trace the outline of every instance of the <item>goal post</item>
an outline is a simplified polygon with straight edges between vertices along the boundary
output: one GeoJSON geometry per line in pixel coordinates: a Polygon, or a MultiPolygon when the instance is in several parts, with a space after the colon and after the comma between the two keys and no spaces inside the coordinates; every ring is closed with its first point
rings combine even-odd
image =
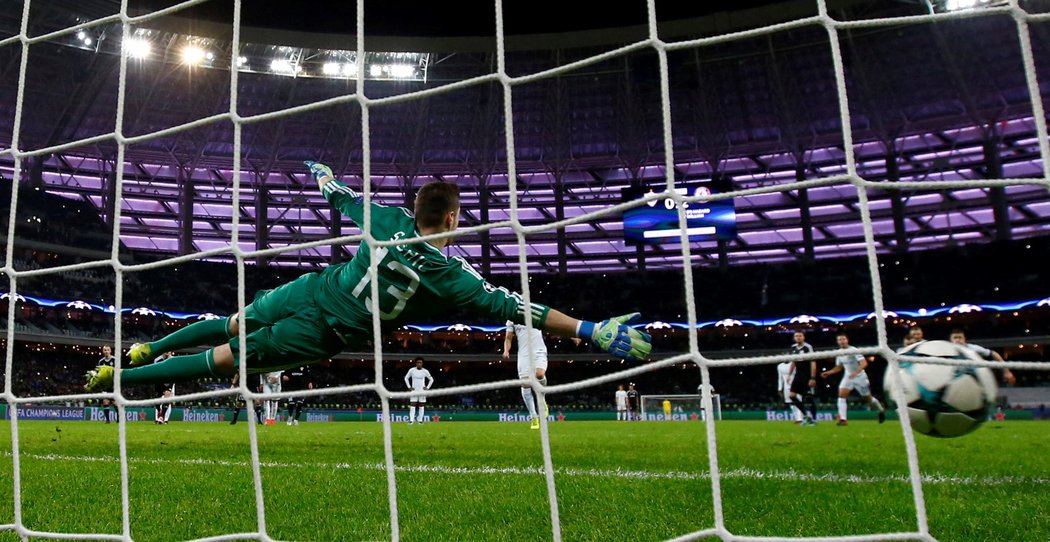
{"type": "MultiPolygon", "coordinates": [[[[641,419],[647,421],[686,421],[695,420],[706,421],[706,416],[703,406],[702,395],[698,394],[672,394],[668,395],[641,395],[640,408],[641,419]],[[669,403],[670,411],[670,417],[667,416],[664,404],[665,400],[669,403]]],[[[722,413],[719,393],[711,395],[715,419],[722,420],[722,413]]]]}

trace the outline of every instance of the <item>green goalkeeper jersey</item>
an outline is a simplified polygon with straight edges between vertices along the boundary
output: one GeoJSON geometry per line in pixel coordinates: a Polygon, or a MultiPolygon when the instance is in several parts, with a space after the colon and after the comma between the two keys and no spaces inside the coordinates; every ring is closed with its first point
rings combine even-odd
{"type": "MultiPolygon", "coordinates": [[[[461,257],[448,257],[430,243],[410,240],[420,237],[413,214],[406,208],[371,203],[371,235],[378,241],[403,240],[409,243],[375,248],[377,259],[378,303],[373,300],[371,277],[368,272],[372,249],[363,241],[352,261],[328,267],[321,274],[320,284],[315,293],[315,300],[328,324],[347,339],[371,338],[372,334],[372,311],[378,311],[383,330],[389,330],[425,316],[445,312],[454,308],[462,308],[499,322],[510,320],[523,324],[526,317],[531,317],[533,325],[542,330],[549,308],[535,303],[527,306],[520,294],[492,285],[485,280],[461,257]]],[[[323,195],[337,210],[363,228],[365,206],[361,195],[338,181],[329,181],[322,189],[323,195]]]]}

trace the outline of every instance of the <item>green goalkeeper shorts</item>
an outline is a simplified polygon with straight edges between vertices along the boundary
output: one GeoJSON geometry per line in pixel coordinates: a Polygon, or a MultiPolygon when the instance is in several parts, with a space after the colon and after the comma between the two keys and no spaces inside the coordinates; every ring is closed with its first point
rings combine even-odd
{"type": "MultiPolygon", "coordinates": [[[[344,349],[345,343],[325,322],[314,301],[314,292],[320,276],[316,273],[308,273],[293,281],[271,290],[262,290],[257,293],[252,303],[245,308],[246,358],[248,373],[259,373],[308,364],[334,356],[344,349]]],[[[234,337],[229,340],[235,359],[235,367],[239,362],[239,337],[234,337]]]]}

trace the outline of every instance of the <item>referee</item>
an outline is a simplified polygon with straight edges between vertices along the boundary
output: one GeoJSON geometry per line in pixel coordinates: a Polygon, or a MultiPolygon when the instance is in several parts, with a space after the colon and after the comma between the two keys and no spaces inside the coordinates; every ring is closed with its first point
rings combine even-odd
{"type": "MultiPolygon", "coordinates": [[[[791,362],[794,367],[794,377],[791,384],[790,393],[793,400],[799,405],[801,410],[805,405],[808,409],[803,409],[805,416],[800,426],[816,426],[817,409],[816,404],[816,387],[817,363],[815,359],[810,361],[801,361],[791,362]]],[[[805,334],[801,331],[795,331],[794,336],[794,341],[789,350],[789,354],[796,355],[813,353],[813,348],[805,339],[805,334]]]]}
{"type": "MultiPolygon", "coordinates": [[[[314,388],[309,380],[309,368],[305,366],[295,368],[287,369],[282,376],[283,384],[283,391],[297,391],[314,388]]],[[[287,424],[290,426],[299,424],[302,412],[307,399],[305,396],[289,397],[287,405],[288,419],[287,424]]]]}
{"type": "Polygon", "coordinates": [[[628,420],[639,420],[639,394],[635,387],[634,383],[630,383],[627,392],[628,420]]]}

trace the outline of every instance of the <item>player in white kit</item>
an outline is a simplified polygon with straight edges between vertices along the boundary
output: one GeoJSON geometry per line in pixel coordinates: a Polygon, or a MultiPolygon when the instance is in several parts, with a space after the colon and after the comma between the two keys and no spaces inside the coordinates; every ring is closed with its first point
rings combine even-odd
{"type": "Polygon", "coordinates": [[[627,393],[624,389],[624,385],[620,384],[615,394],[615,404],[617,415],[617,421],[625,421],[629,420],[627,404],[627,393]]]}
{"type": "MultiPolygon", "coordinates": [[[[433,384],[434,380],[431,374],[427,369],[423,368],[424,359],[421,357],[414,358],[415,367],[409,369],[404,379],[407,387],[414,391],[421,391],[430,389],[433,384]]],[[[410,398],[410,409],[409,424],[411,425],[417,421],[423,424],[426,399],[426,395],[412,395],[410,398]]]]}
{"type": "Polygon", "coordinates": [[[794,378],[795,369],[791,362],[783,362],[777,365],[778,379],[777,386],[777,390],[786,405],[791,409],[795,423],[800,424],[803,419],[803,414],[797,405],[795,405],[791,397],[790,389],[792,381],[794,378]]]}
{"type": "MultiPolygon", "coordinates": [[[[958,345],[966,347],[976,353],[985,360],[1001,362],[1006,362],[998,352],[979,345],[968,342],[965,331],[960,328],[956,328],[951,331],[949,338],[950,341],[958,345]]],[[[1003,378],[1005,383],[1013,386],[1016,382],[1016,377],[1008,367],[1003,370],[1003,378]]]]}
{"type": "MultiPolygon", "coordinates": [[[[264,393],[280,393],[282,388],[281,383],[283,370],[261,374],[260,379],[264,393]]],[[[274,425],[276,422],[276,417],[278,413],[278,399],[268,399],[264,401],[264,410],[265,418],[264,425],[274,425]]]]}
{"type": "MultiPolygon", "coordinates": [[[[513,339],[517,337],[518,344],[517,363],[518,377],[527,380],[534,369],[536,378],[542,386],[547,384],[546,369],[548,364],[547,353],[547,348],[540,330],[534,327],[530,332],[525,325],[507,320],[506,327],[504,350],[502,355],[503,359],[509,359],[513,339]]],[[[535,399],[532,388],[524,384],[521,393],[530,415],[532,429],[539,429],[539,419],[535,402],[542,402],[541,408],[546,417],[549,412],[546,402],[540,399],[535,399]]],[[[580,339],[573,339],[578,345],[580,339]]]]}
{"type": "MultiPolygon", "coordinates": [[[[870,359],[861,354],[844,354],[836,357],[835,367],[820,374],[825,378],[840,372],[845,372],[838,389],[838,420],[837,425],[847,425],[847,400],[852,390],[856,391],[863,402],[879,410],[878,418],[880,423],[885,422],[885,410],[880,401],[871,395],[870,383],[865,371],[870,359]]],[[[846,349],[850,348],[848,336],[846,333],[838,333],[836,337],[838,349],[846,349]]]]}

